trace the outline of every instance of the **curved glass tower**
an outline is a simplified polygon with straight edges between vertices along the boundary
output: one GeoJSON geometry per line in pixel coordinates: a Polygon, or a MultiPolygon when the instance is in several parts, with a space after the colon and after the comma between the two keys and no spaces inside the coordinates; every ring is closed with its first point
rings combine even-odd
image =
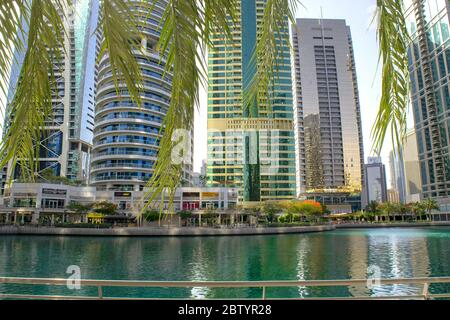
{"type": "Polygon", "coordinates": [[[170,103],[171,83],[171,74],[164,75],[164,61],[155,49],[160,33],[159,22],[167,2],[159,1],[150,15],[146,4],[136,4],[133,8],[143,20],[144,24],[142,30],[144,37],[140,40],[144,49],[142,53],[135,52],[142,72],[144,83],[144,89],[142,93],[142,106],[140,107],[133,103],[125,85],[120,86],[120,95],[117,94],[113,81],[110,64],[108,57],[103,58],[98,64],[97,95],[93,150],[91,166],[91,184],[102,190],[137,191],[142,190],[152,174],[154,164],[157,158],[159,148],[160,130],[170,103]]]}

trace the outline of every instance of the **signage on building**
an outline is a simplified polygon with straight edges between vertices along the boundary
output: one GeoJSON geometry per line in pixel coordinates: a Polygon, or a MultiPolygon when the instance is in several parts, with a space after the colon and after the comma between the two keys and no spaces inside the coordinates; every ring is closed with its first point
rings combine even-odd
{"type": "Polygon", "coordinates": [[[130,198],[132,195],[132,193],[130,192],[115,192],[114,195],[116,197],[130,198]]]}
{"type": "MultiPolygon", "coordinates": [[[[35,197],[38,195],[35,193],[13,193],[13,196],[16,197],[35,197]]],[[[6,194],[5,195],[6,197],[6,194]]]]}
{"type": "Polygon", "coordinates": [[[202,198],[205,199],[215,199],[219,198],[219,193],[215,192],[203,192],[202,194],[202,198]]]}
{"type": "Polygon", "coordinates": [[[200,193],[198,192],[183,192],[183,197],[186,198],[198,198],[200,195],[200,193]]]}
{"type": "Polygon", "coordinates": [[[198,202],[183,202],[183,210],[196,210],[200,208],[200,203],[198,202]]]}
{"type": "Polygon", "coordinates": [[[42,191],[43,194],[50,195],[67,195],[67,190],[55,189],[50,189],[44,188],[42,191]]]}
{"type": "Polygon", "coordinates": [[[88,223],[97,224],[103,224],[104,222],[105,215],[96,213],[90,213],[87,215],[88,221],[88,223]]]}

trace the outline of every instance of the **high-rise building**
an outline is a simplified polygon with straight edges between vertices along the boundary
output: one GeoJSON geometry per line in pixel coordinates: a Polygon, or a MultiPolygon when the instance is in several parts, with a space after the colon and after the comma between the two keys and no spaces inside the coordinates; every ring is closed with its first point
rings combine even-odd
{"type": "MultiPolygon", "coordinates": [[[[257,39],[257,32],[264,15],[265,0],[239,0],[238,13],[239,25],[232,29],[233,40],[227,39],[222,30],[217,30],[212,36],[212,45],[209,51],[208,125],[208,185],[215,187],[235,187],[240,189],[239,200],[248,203],[269,200],[293,199],[296,195],[295,174],[295,143],[293,127],[293,104],[290,51],[288,40],[278,40],[279,47],[278,68],[274,71],[275,75],[270,87],[270,106],[256,101],[245,107],[243,100],[244,93],[250,86],[255,73],[255,65],[252,59],[257,39]]],[[[289,38],[288,16],[286,17],[284,25],[280,27],[284,37],[289,38]]]]}
{"type": "MultiPolygon", "coordinates": [[[[158,152],[164,118],[169,108],[171,96],[171,73],[165,74],[165,58],[161,56],[156,47],[158,42],[161,29],[160,20],[167,5],[167,1],[162,0],[155,3],[153,10],[147,15],[143,14],[135,15],[141,18],[142,25],[140,29],[143,35],[141,39],[142,51],[135,52],[143,77],[142,105],[139,106],[132,101],[125,84],[120,84],[119,95],[114,85],[109,57],[105,56],[97,63],[97,84],[94,138],[91,171],[91,183],[99,190],[142,191],[152,175],[158,152]]],[[[132,11],[149,12],[153,3],[135,2],[130,7],[132,11]]],[[[192,161],[185,166],[183,177],[185,185],[190,185],[192,181],[192,161]]],[[[101,31],[98,36],[99,42],[103,41],[101,31]]]]}
{"type": "Polygon", "coordinates": [[[420,168],[419,155],[418,157],[417,139],[416,134],[414,130],[410,130],[407,134],[402,150],[405,182],[405,203],[417,202],[421,201],[422,197],[421,193],[422,191],[420,168]]]}
{"type": "Polygon", "coordinates": [[[351,31],[345,20],[319,19],[297,19],[297,24],[292,27],[295,74],[295,101],[294,108],[297,151],[297,193],[301,196],[320,198],[324,197],[344,199],[346,195],[350,198],[360,197],[362,188],[364,159],[359,96],[351,31]]]}
{"type": "Polygon", "coordinates": [[[395,189],[388,189],[387,192],[387,201],[393,203],[401,203],[400,198],[399,192],[395,189]]]}
{"type": "Polygon", "coordinates": [[[374,201],[379,203],[383,203],[388,201],[388,197],[386,175],[385,165],[382,163],[382,159],[379,157],[369,157],[368,162],[365,166],[365,198],[366,202],[364,203],[364,207],[374,201]]]}
{"type": "MultiPolygon", "coordinates": [[[[89,173],[89,161],[92,144],[92,134],[94,126],[94,74],[96,39],[91,36],[97,25],[99,6],[99,0],[74,0],[71,7],[66,5],[64,14],[67,19],[63,20],[66,28],[64,48],[60,48],[65,52],[60,61],[55,61],[53,70],[56,81],[57,92],[53,92],[53,114],[51,120],[46,121],[40,145],[39,164],[36,175],[40,176],[47,172],[76,181],[87,181],[89,173]]],[[[17,50],[11,74],[8,103],[12,102],[20,76],[20,72],[25,54],[17,50]]],[[[19,31],[19,37],[23,37],[25,44],[28,36],[28,23],[24,21],[23,26],[23,33],[19,31]]],[[[20,174],[18,169],[13,173],[10,165],[5,178],[16,177],[20,174]]],[[[8,128],[8,118],[11,114],[6,113],[5,128],[8,128]]]]}
{"type": "Polygon", "coordinates": [[[420,168],[422,195],[426,198],[433,198],[443,203],[449,200],[450,192],[450,147],[449,143],[450,131],[450,90],[449,86],[450,64],[450,36],[449,19],[450,7],[447,0],[405,0],[406,20],[411,39],[409,50],[409,66],[411,73],[412,86],[411,91],[411,100],[414,118],[420,168]]]}
{"type": "Polygon", "coordinates": [[[406,192],[405,187],[404,161],[403,156],[403,150],[398,150],[394,149],[389,154],[389,162],[391,177],[391,189],[397,192],[400,203],[405,203],[406,192]]]}

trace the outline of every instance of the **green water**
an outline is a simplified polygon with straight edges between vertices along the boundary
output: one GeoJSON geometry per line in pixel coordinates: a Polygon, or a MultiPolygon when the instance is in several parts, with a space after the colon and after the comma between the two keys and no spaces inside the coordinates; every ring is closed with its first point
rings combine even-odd
{"type": "MultiPolygon", "coordinates": [[[[68,237],[0,236],[0,276],[18,277],[67,278],[66,270],[71,265],[79,265],[83,279],[162,280],[210,281],[215,280],[293,280],[354,279],[367,278],[369,266],[378,266],[383,278],[450,276],[450,228],[415,228],[411,229],[375,229],[347,230],[322,233],[277,236],[185,238],[116,238],[68,237]]],[[[248,298],[261,296],[261,289],[210,289],[204,288],[182,289],[146,288],[142,289],[120,288],[104,288],[104,296],[180,298],[248,298]]],[[[268,297],[308,297],[374,295],[394,295],[420,293],[421,288],[408,285],[375,287],[370,290],[363,286],[327,288],[270,288],[267,292],[268,297]]],[[[96,295],[96,289],[84,287],[80,290],[70,290],[65,287],[34,287],[22,285],[0,285],[0,293],[11,293],[71,295],[96,295]]],[[[450,292],[450,286],[435,285],[430,288],[432,292],[450,292]]]]}

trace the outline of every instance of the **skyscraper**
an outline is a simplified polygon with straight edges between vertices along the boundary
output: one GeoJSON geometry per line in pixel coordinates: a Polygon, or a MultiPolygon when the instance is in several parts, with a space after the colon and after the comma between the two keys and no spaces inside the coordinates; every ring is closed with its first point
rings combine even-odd
{"type": "Polygon", "coordinates": [[[409,66],[411,73],[412,86],[411,91],[411,100],[415,125],[422,183],[422,192],[424,197],[443,201],[447,201],[450,194],[450,157],[449,153],[450,121],[450,90],[449,86],[450,64],[450,44],[449,11],[450,7],[447,0],[405,0],[406,20],[411,38],[409,50],[409,66]]]}
{"type": "MultiPolygon", "coordinates": [[[[143,105],[139,106],[132,101],[127,89],[122,82],[118,95],[114,85],[109,57],[105,56],[98,64],[94,141],[91,170],[91,183],[99,190],[142,191],[152,175],[154,165],[158,155],[162,124],[170,104],[171,92],[171,73],[165,74],[165,60],[156,49],[161,28],[159,22],[167,4],[166,0],[161,0],[156,3],[150,14],[146,15],[135,15],[142,19],[141,31],[144,36],[140,39],[143,50],[135,53],[142,72],[144,84],[141,96],[143,105]]],[[[148,12],[153,3],[132,3],[131,8],[134,11],[148,12]]],[[[189,183],[192,179],[192,160],[184,174],[184,179],[189,183]]],[[[101,33],[98,41],[102,41],[101,33]]]]}
{"type": "Polygon", "coordinates": [[[385,165],[382,163],[382,159],[379,157],[369,157],[368,162],[365,166],[365,192],[366,194],[364,198],[367,201],[363,204],[363,208],[374,201],[380,203],[388,201],[388,197],[386,175],[385,165]]]}
{"type": "Polygon", "coordinates": [[[405,203],[406,192],[405,187],[404,159],[403,154],[403,149],[401,150],[392,150],[389,154],[389,162],[391,177],[391,189],[397,191],[399,200],[401,203],[405,203]]]}
{"type": "Polygon", "coordinates": [[[417,202],[421,201],[422,196],[421,193],[422,189],[420,171],[420,165],[418,153],[417,142],[417,137],[415,132],[416,131],[412,130],[407,133],[406,139],[403,145],[402,151],[405,182],[405,203],[417,202]]]}
{"type": "Polygon", "coordinates": [[[363,180],[363,169],[364,161],[360,109],[359,96],[351,32],[344,20],[316,19],[297,19],[297,25],[292,27],[295,73],[295,126],[297,150],[297,193],[301,196],[321,198],[322,195],[332,198],[336,195],[341,199],[346,194],[352,197],[361,193],[363,180]]]}
{"type": "MultiPolygon", "coordinates": [[[[52,119],[46,122],[40,143],[39,165],[37,175],[41,175],[45,172],[50,172],[55,175],[65,177],[71,180],[87,181],[88,177],[90,151],[92,146],[92,138],[94,114],[94,77],[93,68],[95,64],[95,52],[96,42],[95,37],[91,37],[92,32],[96,29],[99,5],[99,0],[74,0],[72,6],[66,6],[63,14],[68,18],[64,20],[66,29],[64,47],[65,55],[59,61],[55,61],[53,70],[56,80],[56,89],[53,96],[53,112],[52,119]]],[[[16,59],[11,72],[10,86],[8,96],[8,103],[12,102],[18,82],[24,58],[24,52],[16,52],[15,57],[16,59]]],[[[28,23],[24,21],[23,25],[24,29],[19,35],[27,43],[28,23]]],[[[14,174],[9,166],[7,176],[17,176],[18,170],[14,174]]],[[[5,121],[5,127],[8,127],[8,112],[5,121]]]]}
{"type": "MultiPolygon", "coordinates": [[[[213,44],[209,51],[208,124],[208,185],[216,187],[235,187],[240,189],[239,199],[245,203],[269,200],[295,199],[295,144],[293,128],[293,104],[290,53],[288,39],[279,42],[279,65],[272,84],[270,107],[256,101],[246,108],[243,102],[244,91],[249,87],[255,73],[255,65],[251,62],[257,38],[257,30],[263,19],[265,0],[246,0],[239,2],[237,18],[240,17],[239,25],[232,30],[233,40],[228,40],[220,30],[213,34],[213,44]]],[[[282,28],[283,35],[288,38],[288,17],[286,17],[285,24],[282,28]]]]}

